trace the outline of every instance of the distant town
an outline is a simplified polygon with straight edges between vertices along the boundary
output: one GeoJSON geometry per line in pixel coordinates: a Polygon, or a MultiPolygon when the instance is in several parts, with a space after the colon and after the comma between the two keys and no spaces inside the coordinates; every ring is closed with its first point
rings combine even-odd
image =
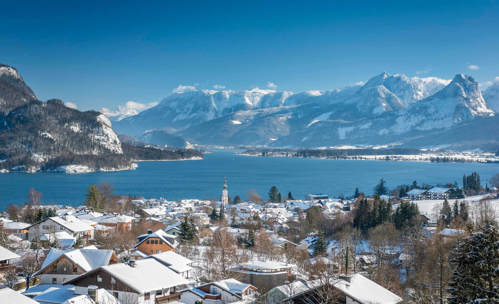
{"type": "MultiPolygon", "coordinates": [[[[483,278],[496,280],[498,245],[497,222],[499,214],[499,174],[483,185],[477,172],[463,176],[462,185],[402,185],[390,190],[382,178],[375,187],[373,195],[367,196],[357,190],[349,196],[333,198],[323,194],[309,194],[306,199],[295,199],[292,193],[282,193],[273,185],[265,196],[249,190],[244,199],[238,195],[230,196],[230,180],[221,181],[220,200],[187,199],[176,201],[114,195],[112,184],[102,183],[88,187],[85,203],[78,207],[42,204],[43,194],[31,189],[23,206],[9,205],[0,218],[0,281],[6,288],[0,290],[1,303],[190,303],[434,303],[445,301],[467,274],[480,283],[483,278]],[[488,267],[468,269],[465,262],[475,252],[485,253],[471,267],[483,262],[488,267]],[[476,238],[486,239],[477,245],[476,238]]],[[[486,300],[497,287],[485,284],[483,291],[486,300]]]]}

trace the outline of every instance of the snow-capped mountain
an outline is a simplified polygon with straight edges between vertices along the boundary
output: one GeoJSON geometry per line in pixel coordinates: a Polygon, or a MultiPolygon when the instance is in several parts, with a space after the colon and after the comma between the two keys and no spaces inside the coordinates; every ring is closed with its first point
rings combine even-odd
{"type": "Polygon", "coordinates": [[[10,66],[6,65],[0,64],[0,112],[7,113],[11,110],[32,100],[36,100],[36,97],[32,90],[27,86],[21,76],[16,69],[10,66]]]}
{"type": "Polygon", "coordinates": [[[459,74],[454,77],[452,81],[433,77],[421,78],[402,75],[382,73],[359,85],[328,91],[310,91],[298,93],[257,89],[242,91],[220,90],[201,90],[194,88],[184,91],[178,91],[166,97],[159,105],[132,117],[126,118],[114,125],[118,132],[141,136],[143,132],[154,129],[182,136],[193,143],[206,144],[233,145],[237,144],[305,147],[332,146],[347,144],[373,145],[409,141],[413,136],[424,137],[426,132],[448,129],[468,121],[494,116],[494,111],[489,108],[481,93],[478,84],[472,77],[459,74]]]}
{"type": "Polygon", "coordinates": [[[485,100],[489,107],[497,113],[499,113],[499,77],[496,77],[492,83],[492,85],[490,86],[484,91],[483,96],[485,100]]]}

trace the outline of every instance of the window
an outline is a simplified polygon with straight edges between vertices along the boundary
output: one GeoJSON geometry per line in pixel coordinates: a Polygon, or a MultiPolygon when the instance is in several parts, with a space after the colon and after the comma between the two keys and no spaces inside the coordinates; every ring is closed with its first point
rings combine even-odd
{"type": "Polygon", "coordinates": [[[157,255],[159,252],[160,254],[160,250],[156,250],[157,255]]]}
{"type": "Polygon", "coordinates": [[[149,300],[150,298],[150,293],[148,292],[144,294],[144,298],[145,300],[149,300]]]}
{"type": "Polygon", "coordinates": [[[145,242],[148,244],[150,244],[150,241],[148,240],[145,242]]]}
{"type": "Polygon", "coordinates": [[[153,250],[151,248],[150,253],[153,254],[153,250]]]}
{"type": "Polygon", "coordinates": [[[52,284],[56,284],[57,283],[57,279],[56,278],[52,278],[52,284]]]}
{"type": "Polygon", "coordinates": [[[79,270],[77,270],[77,266],[75,265],[73,265],[73,273],[75,273],[79,270]]]}
{"type": "Polygon", "coordinates": [[[112,277],[111,280],[111,284],[114,284],[112,285],[116,284],[116,281],[114,277],[112,277]]]}
{"type": "Polygon", "coordinates": [[[97,282],[102,282],[102,277],[99,275],[97,275],[97,282]]]}
{"type": "Polygon", "coordinates": [[[162,294],[162,290],[157,290],[156,292],[156,296],[161,296],[162,294]]]}

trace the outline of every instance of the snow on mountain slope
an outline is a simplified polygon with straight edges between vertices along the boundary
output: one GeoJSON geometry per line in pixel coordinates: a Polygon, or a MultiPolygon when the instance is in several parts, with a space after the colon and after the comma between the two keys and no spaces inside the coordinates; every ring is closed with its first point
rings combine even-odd
{"type": "Polygon", "coordinates": [[[483,96],[485,100],[489,107],[497,113],[499,113],[499,76],[497,77],[496,77],[492,83],[492,85],[487,88],[483,93],[483,96]]]}

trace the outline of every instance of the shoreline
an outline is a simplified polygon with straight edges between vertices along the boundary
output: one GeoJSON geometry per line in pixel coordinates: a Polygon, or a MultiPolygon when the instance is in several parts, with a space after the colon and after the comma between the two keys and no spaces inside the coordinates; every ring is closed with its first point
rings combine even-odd
{"type": "Polygon", "coordinates": [[[458,154],[421,154],[391,155],[380,154],[378,155],[363,155],[341,156],[308,156],[292,155],[297,152],[268,152],[262,151],[259,153],[249,153],[245,152],[237,153],[239,155],[249,157],[260,157],[289,158],[312,159],[335,160],[348,160],[371,161],[383,161],[406,162],[446,163],[481,163],[486,164],[488,163],[495,164],[499,163],[499,157],[486,156],[482,155],[471,156],[464,154],[456,153],[458,154]],[[262,155],[262,153],[266,153],[266,155],[262,155]]]}

